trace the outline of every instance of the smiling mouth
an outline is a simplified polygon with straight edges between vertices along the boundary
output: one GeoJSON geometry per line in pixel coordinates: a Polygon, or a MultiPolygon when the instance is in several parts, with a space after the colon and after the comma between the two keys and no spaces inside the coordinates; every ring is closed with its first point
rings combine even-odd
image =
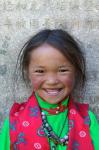
{"type": "Polygon", "coordinates": [[[60,94],[60,92],[64,89],[60,88],[58,89],[44,89],[46,93],[50,96],[56,96],[60,94]]]}

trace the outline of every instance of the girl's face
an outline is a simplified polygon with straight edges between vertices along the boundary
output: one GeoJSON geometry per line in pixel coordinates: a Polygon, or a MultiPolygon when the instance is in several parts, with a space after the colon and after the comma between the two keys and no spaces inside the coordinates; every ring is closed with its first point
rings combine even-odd
{"type": "Polygon", "coordinates": [[[29,78],[32,83],[34,91],[37,92],[40,97],[45,101],[51,104],[56,104],[60,102],[69,96],[72,91],[74,87],[75,81],[75,69],[74,67],[59,50],[47,44],[43,44],[43,45],[35,49],[31,52],[31,56],[30,61],[28,73],[29,73],[29,78]]]}

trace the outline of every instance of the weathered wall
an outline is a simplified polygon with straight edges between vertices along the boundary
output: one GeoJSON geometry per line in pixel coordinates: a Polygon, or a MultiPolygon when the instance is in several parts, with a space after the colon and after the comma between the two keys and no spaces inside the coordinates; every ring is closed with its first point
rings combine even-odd
{"type": "Polygon", "coordinates": [[[37,31],[45,27],[49,28],[58,28],[60,27],[70,32],[80,40],[82,44],[82,46],[86,53],[87,66],[88,70],[88,81],[87,86],[85,90],[85,101],[88,101],[93,110],[99,118],[99,29],[99,0],[37,0],[0,0],[0,124],[1,126],[4,119],[8,114],[10,108],[16,96],[20,101],[24,95],[27,96],[29,92],[24,88],[24,84],[21,84],[15,91],[13,80],[12,80],[15,67],[16,59],[19,51],[22,47],[23,43],[27,40],[29,36],[33,34],[37,31]]]}

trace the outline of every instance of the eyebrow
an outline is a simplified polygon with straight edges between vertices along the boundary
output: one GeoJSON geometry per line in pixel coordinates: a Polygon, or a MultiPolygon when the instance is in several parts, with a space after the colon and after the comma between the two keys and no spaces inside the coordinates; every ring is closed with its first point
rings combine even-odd
{"type": "Polygon", "coordinates": [[[72,66],[68,65],[70,66],[64,65],[60,66],[59,67],[59,68],[70,67],[72,66]]]}
{"type": "MultiPolygon", "coordinates": [[[[58,67],[59,69],[62,68],[66,68],[73,67],[71,65],[67,66],[68,65],[62,65],[58,67]]],[[[39,66],[36,65],[32,68],[36,69],[34,68],[43,69],[46,67],[44,66],[39,66]]]]}
{"type": "Polygon", "coordinates": [[[45,68],[42,66],[38,66],[36,65],[32,68],[45,68]]]}

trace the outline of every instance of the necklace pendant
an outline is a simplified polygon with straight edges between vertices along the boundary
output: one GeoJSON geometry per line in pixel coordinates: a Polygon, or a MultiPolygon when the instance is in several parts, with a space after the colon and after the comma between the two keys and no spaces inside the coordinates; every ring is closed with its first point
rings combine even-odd
{"type": "Polygon", "coordinates": [[[60,145],[64,146],[67,145],[65,143],[65,142],[60,145]]]}
{"type": "Polygon", "coordinates": [[[65,143],[67,146],[68,142],[68,141],[66,141],[65,143]]]}
{"type": "Polygon", "coordinates": [[[52,150],[56,150],[56,145],[53,145],[52,148],[52,150]]]}

